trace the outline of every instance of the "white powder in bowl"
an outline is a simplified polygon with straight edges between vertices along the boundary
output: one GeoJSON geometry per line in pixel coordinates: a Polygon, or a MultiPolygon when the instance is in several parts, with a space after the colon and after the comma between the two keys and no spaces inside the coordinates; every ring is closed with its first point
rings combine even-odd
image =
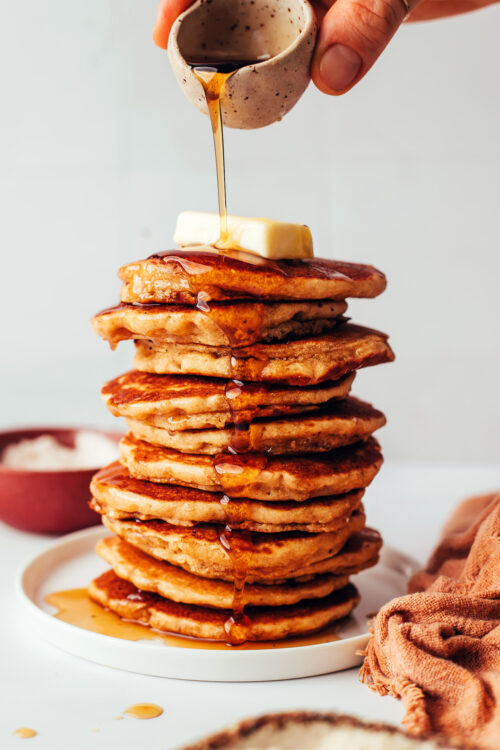
{"type": "Polygon", "coordinates": [[[44,435],[31,439],[25,439],[7,446],[3,452],[1,458],[2,465],[13,469],[50,471],[55,470],[66,470],[95,469],[118,459],[118,448],[116,443],[108,438],[98,433],[89,431],[76,432],[74,449],[63,445],[50,435],[44,435]]]}

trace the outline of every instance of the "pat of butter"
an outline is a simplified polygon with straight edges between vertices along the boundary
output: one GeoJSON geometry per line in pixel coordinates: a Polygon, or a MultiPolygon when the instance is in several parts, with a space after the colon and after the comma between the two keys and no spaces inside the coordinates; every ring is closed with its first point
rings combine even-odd
{"type": "Polygon", "coordinates": [[[220,240],[220,223],[218,214],[192,211],[186,211],[179,214],[173,241],[181,246],[210,245],[223,250],[244,251],[272,259],[296,259],[313,257],[313,244],[310,229],[305,225],[280,222],[264,218],[254,218],[231,215],[227,216],[228,236],[220,240]]]}

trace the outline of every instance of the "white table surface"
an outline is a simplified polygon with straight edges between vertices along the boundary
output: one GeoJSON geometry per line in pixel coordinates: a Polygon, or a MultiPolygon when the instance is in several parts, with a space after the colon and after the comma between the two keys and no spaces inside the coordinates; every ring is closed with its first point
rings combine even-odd
{"type": "MultiPolygon", "coordinates": [[[[390,697],[381,698],[359,683],[356,669],[314,678],[268,683],[208,683],[168,680],[112,670],[68,655],[44,643],[21,620],[14,592],[14,581],[20,570],[29,559],[51,543],[51,539],[18,532],[0,524],[1,601],[0,620],[0,747],[4,750],[17,747],[25,741],[13,736],[12,731],[21,726],[33,727],[39,734],[28,741],[33,750],[171,750],[244,717],[277,710],[300,709],[333,710],[355,714],[361,717],[397,723],[402,715],[401,705],[390,697]],[[165,709],[162,716],[148,722],[125,717],[122,721],[115,720],[128,706],[139,702],[157,703],[165,709]]],[[[470,494],[500,488],[500,465],[443,465],[387,463],[367,494],[365,502],[369,523],[381,530],[387,543],[399,548],[423,562],[431,551],[443,522],[458,500],[470,494]]]]}

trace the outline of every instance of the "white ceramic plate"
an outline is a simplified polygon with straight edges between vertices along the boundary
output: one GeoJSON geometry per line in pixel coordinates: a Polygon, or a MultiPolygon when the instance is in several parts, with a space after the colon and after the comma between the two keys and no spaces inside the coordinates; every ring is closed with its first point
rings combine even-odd
{"type": "Polygon", "coordinates": [[[265,681],[306,677],[350,668],[360,663],[359,650],[364,648],[368,639],[367,618],[389,600],[405,592],[407,579],[416,568],[414,561],[392,548],[384,548],[379,565],[356,576],[354,581],[361,594],[361,603],[338,630],[339,641],[275,649],[251,650],[211,650],[174,647],[153,640],[127,641],[88,631],[63,622],[52,616],[53,608],[45,602],[45,595],[61,590],[85,586],[108,567],[94,552],[97,541],[109,533],[100,526],[71,534],[60,539],[26,566],[18,581],[18,590],[25,617],[33,628],[33,632],[59,649],[88,660],[119,669],[155,676],[183,679],[218,681],[265,681]]]}

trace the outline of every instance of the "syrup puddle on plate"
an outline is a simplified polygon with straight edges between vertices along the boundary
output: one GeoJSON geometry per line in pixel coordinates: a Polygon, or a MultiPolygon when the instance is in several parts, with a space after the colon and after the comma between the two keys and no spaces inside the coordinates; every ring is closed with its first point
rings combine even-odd
{"type": "Polygon", "coordinates": [[[159,642],[172,647],[198,649],[223,650],[256,650],[289,648],[327,643],[340,640],[337,633],[338,624],[331,626],[316,634],[290,638],[281,641],[249,642],[239,646],[232,646],[224,643],[167,634],[133,622],[123,620],[117,615],[91,600],[85,588],[76,588],[53,593],[46,596],[45,602],[56,609],[54,617],[68,624],[99,634],[130,641],[142,641],[147,640],[159,642]]]}

